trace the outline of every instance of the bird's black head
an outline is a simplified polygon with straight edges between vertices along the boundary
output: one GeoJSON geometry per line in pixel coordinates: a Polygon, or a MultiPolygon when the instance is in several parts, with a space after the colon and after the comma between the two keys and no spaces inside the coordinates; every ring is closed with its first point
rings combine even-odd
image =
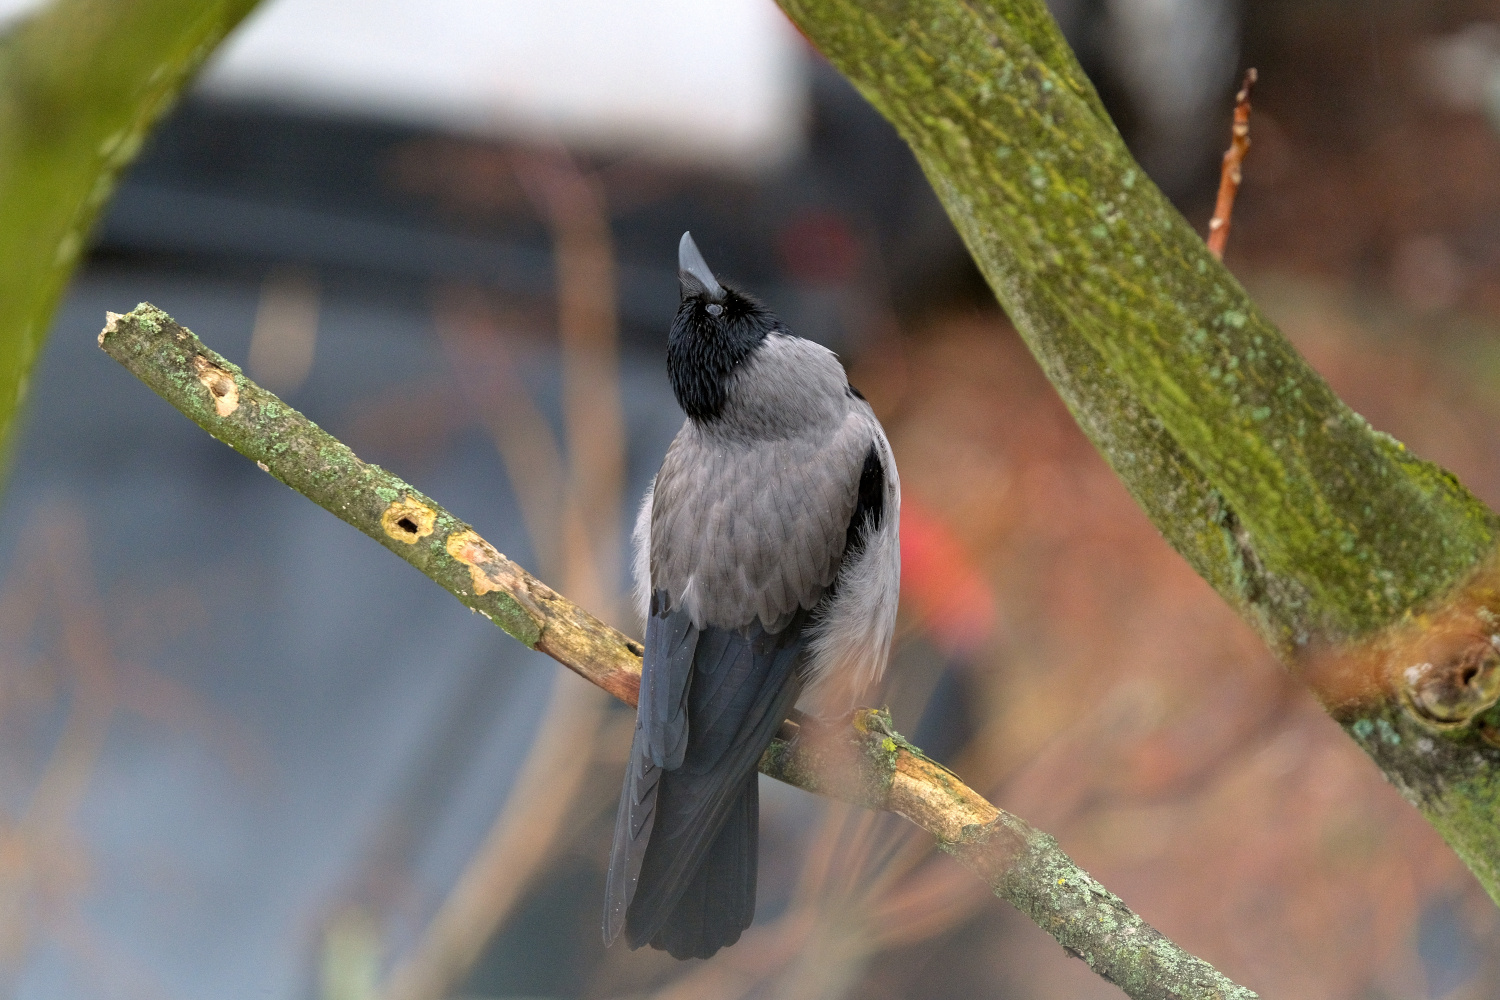
{"type": "Polygon", "coordinates": [[[679,271],[681,302],[669,336],[667,356],[668,373],[677,401],[690,418],[703,423],[720,417],[727,402],[729,385],[736,370],[770,333],[783,327],[774,315],[751,296],[718,283],[689,234],[684,233],[679,249],[679,271]]]}

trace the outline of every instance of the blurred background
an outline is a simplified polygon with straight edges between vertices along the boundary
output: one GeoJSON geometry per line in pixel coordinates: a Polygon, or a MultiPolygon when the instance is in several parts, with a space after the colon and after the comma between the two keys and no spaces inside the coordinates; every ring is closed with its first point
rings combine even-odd
{"type": "MultiPolygon", "coordinates": [[[[1110,997],[1118,994],[909,827],[765,781],[759,917],[739,944],[704,963],[601,947],[602,876],[633,713],[472,615],[407,567],[202,433],[96,349],[104,313],[151,300],[368,458],[410,479],[544,579],[631,633],[622,548],[635,503],[681,420],[664,373],[665,334],[676,304],[675,241],[689,227],[715,269],[759,293],[799,332],[836,348],[889,429],[904,481],[902,614],[888,700],[898,728],[997,802],[1057,836],[1066,850],[1166,934],[1268,997],[1471,998],[1500,996],[1500,921],[1495,908],[1428,826],[1156,533],[1072,422],[976,274],[915,164],[888,126],[800,38],[769,0],[426,0],[266,0],[158,132],[106,215],[31,382],[29,411],[0,515],[0,990],[13,997],[329,1000],[669,997],[1110,997]]],[[[1475,0],[1054,0],[1056,13],[1138,156],[1199,229],[1206,227],[1238,75],[1257,65],[1253,140],[1226,260],[1351,405],[1500,506],[1500,7],[1475,0]]]]}

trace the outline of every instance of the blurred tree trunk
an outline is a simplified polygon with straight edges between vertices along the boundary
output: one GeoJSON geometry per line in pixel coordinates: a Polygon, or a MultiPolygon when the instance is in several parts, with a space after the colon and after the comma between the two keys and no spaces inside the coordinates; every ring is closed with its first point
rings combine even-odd
{"type": "Polygon", "coordinates": [[[51,317],[86,244],[92,226],[113,190],[120,171],[136,157],[149,131],[221,39],[255,6],[256,0],[56,0],[12,25],[0,37],[0,301],[6,306],[0,314],[0,456],[10,440],[19,406],[24,402],[28,375],[49,329],[51,317]]]}
{"type": "Polygon", "coordinates": [[[1041,0],[779,0],[798,26],[893,124],[910,145],[992,288],[1075,417],[1170,543],[1314,690],[1331,713],[1440,832],[1498,902],[1500,898],[1500,654],[1500,580],[1494,563],[1498,518],[1447,472],[1418,458],[1349,409],[1310,368],[1134,162],[1041,0]]]}

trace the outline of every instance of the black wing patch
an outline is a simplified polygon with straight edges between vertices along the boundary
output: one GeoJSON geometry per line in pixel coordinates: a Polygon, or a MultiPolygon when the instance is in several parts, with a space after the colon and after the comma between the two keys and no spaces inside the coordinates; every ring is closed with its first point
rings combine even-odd
{"type": "Polygon", "coordinates": [[[866,540],[880,528],[883,520],[885,497],[885,471],[876,446],[872,441],[866,456],[860,475],[856,505],[846,530],[845,561],[851,555],[863,548],[866,540]]]}

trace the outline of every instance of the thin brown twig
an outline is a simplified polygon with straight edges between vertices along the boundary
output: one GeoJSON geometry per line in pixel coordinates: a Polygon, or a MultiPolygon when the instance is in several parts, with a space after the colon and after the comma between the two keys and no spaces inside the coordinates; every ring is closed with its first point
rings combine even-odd
{"type": "MultiPolygon", "coordinates": [[[[527,646],[545,653],[632,705],[638,700],[642,647],[553,590],[485,542],[475,531],[410,484],[354,455],[346,446],[254,382],[161,310],[144,303],[127,315],[111,314],[99,340],[103,349],[185,415],[286,484],[377,541],[527,646]]],[[[759,762],[762,773],[818,794],[900,814],[938,838],[939,845],[1101,975],[1138,1000],[1184,997],[1249,1000],[1257,995],[1167,939],[1067,856],[1052,837],[992,804],[895,733],[884,713],[861,710],[847,726],[812,729],[789,722],[759,762]]]]}
{"type": "MultiPolygon", "coordinates": [[[[558,565],[548,566],[570,593],[584,594],[591,605],[613,610],[617,597],[620,502],[624,469],[624,433],[619,391],[613,245],[602,190],[563,151],[554,156],[517,162],[517,171],[552,234],[557,275],[559,332],[563,347],[563,406],[567,445],[566,460],[525,386],[512,376],[506,408],[541,436],[507,433],[504,419],[486,419],[518,495],[536,494],[523,507],[535,547],[554,554],[558,565]],[[527,472],[541,467],[552,473],[539,483],[524,483],[527,472]],[[537,507],[561,511],[561,518],[543,518],[537,507]]],[[[524,759],[507,803],[417,944],[394,970],[384,995],[389,1000],[438,1000],[461,981],[547,862],[592,763],[594,742],[608,703],[599,689],[561,681],[555,688],[537,738],[524,759]]],[[[491,325],[489,339],[497,341],[500,331],[491,325]]]]}
{"type": "Polygon", "coordinates": [[[387,1000],[431,1000],[449,995],[478,960],[486,943],[519,902],[552,853],[553,845],[592,766],[592,755],[580,746],[600,727],[603,699],[598,690],[565,677],[559,678],[535,740],[521,764],[508,800],[413,950],[394,969],[381,995],[387,1000]]]}
{"type": "Polygon", "coordinates": [[[519,362],[493,313],[490,302],[483,290],[470,286],[450,286],[437,289],[432,304],[434,327],[466,407],[489,434],[503,465],[540,570],[547,577],[561,578],[561,569],[567,562],[562,553],[563,519],[567,512],[561,506],[568,476],[561,445],[552,427],[527,388],[519,362]]]}
{"type": "Polygon", "coordinates": [[[562,391],[568,485],[561,503],[571,510],[564,522],[563,557],[567,561],[562,578],[570,593],[582,593],[586,604],[613,617],[620,546],[620,514],[624,476],[625,441],[618,371],[618,328],[614,248],[607,206],[599,179],[584,172],[563,148],[548,154],[516,158],[514,165],[521,186],[545,221],[553,243],[558,306],[558,331],[562,349],[562,391]]]}
{"type": "Polygon", "coordinates": [[[1249,137],[1250,99],[1251,91],[1258,78],[1258,71],[1252,67],[1246,70],[1241,87],[1237,93],[1233,118],[1231,143],[1223,157],[1219,190],[1213,216],[1209,224],[1209,233],[1206,241],[1208,249],[1221,261],[1227,244],[1234,204],[1242,178],[1242,164],[1252,142],[1249,137]]]}

